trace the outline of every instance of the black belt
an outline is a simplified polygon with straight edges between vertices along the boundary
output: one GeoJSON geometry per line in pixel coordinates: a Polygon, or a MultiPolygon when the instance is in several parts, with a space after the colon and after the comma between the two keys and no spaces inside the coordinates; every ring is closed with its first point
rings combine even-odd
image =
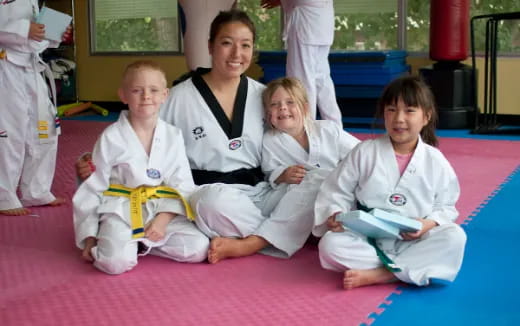
{"type": "Polygon", "coordinates": [[[258,168],[248,169],[244,168],[235,170],[228,172],[224,172],[203,170],[191,169],[195,184],[199,185],[215,183],[238,184],[245,184],[253,186],[262,181],[264,181],[264,175],[260,167],[256,167],[258,168]]]}

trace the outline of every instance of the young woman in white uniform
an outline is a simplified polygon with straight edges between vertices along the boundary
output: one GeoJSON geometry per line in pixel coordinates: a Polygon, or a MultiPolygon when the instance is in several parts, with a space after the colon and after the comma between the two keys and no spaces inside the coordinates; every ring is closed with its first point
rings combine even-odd
{"type": "Polygon", "coordinates": [[[454,280],[461,266],[466,239],[464,231],[454,222],[458,215],[455,205],[460,193],[458,181],[454,171],[440,151],[432,146],[437,143],[434,132],[436,114],[432,94],[426,85],[416,77],[407,76],[392,82],[385,90],[379,103],[377,117],[383,117],[387,134],[376,139],[365,141],[352,150],[338,167],[324,182],[319,192],[315,208],[315,235],[323,234],[328,227],[329,231],[320,239],[319,250],[321,265],[327,269],[343,272],[343,283],[345,290],[361,286],[398,280],[422,286],[429,284],[431,279],[454,280]],[[365,236],[343,227],[335,218],[336,213],[358,209],[356,205],[360,208],[378,208],[419,220],[423,225],[422,229],[414,233],[402,233],[403,240],[376,239],[375,244],[365,236]],[[381,263],[387,258],[393,261],[394,265],[381,263]],[[382,252],[386,257],[381,259],[377,256],[382,252]]]}
{"type": "Polygon", "coordinates": [[[96,169],[92,175],[82,183],[73,197],[76,244],[81,249],[83,258],[94,263],[95,267],[109,274],[120,274],[133,268],[137,263],[139,242],[145,249],[140,255],[149,253],[182,262],[200,262],[206,259],[210,240],[186,217],[194,217],[186,203],[190,194],[195,190],[181,132],[176,128],[158,118],[159,108],[166,98],[168,92],[164,73],[156,63],[145,61],[138,61],[127,67],[119,93],[121,100],[129,106],[129,111],[122,111],[118,120],[104,131],[97,142],[92,156],[96,169]],[[146,197],[132,197],[135,191],[146,192],[146,197]],[[173,196],[163,197],[166,192],[173,196]],[[127,196],[119,196],[126,192],[127,196]]]}
{"type": "Polygon", "coordinates": [[[262,0],[262,6],[266,8],[273,8],[281,4],[284,15],[284,27],[283,38],[286,43],[287,52],[286,75],[300,80],[304,85],[308,93],[309,105],[312,119],[316,119],[316,113],[318,108],[322,119],[335,121],[342,128],[342,115],[336,100],[335,88],[330,75],[330,68],[328,57],[334,36],[334,9],[332,0],[262,0]]]}
{"type": "MultiPolygon", "coordinates": [[[[34,22],[39,12],[37,0],[0,1],[0,163],[0,214],[11,215],[24,215],[30,213],[29,206],[58,205],[64,202],[64,198],[57,198],[50,192],[54,175],[57,150],[57,138],[59,134],[59,125],[56,121],[56,107],[49,97],[49,90],[42,73],[54,83],[52,74],[45,63],[41,60],[40,55],[47,47],[58,47],[59,42],[45,40],[45,26],[34,22]],[[18,186],[22,197],[18,198],[16,191],[18,186]]],[[[68,37],[69,29],[63,37],[68,37]]]]}
{"type": "Polygon", "coordinates": [[[277,238],[285,242],[284,247],[291,248],[292,254],[302,247],[311,232],[314,220],[314,205],[318,190],[323,180],[354,147],[358,144],[359,140],[343,130],[332,121],[311,119],[309,111],[305,88],[297,79],[284,77],[273,81],[268,84],[263,96],[264,107],[269,128],[264,135],[262,158],[262,170],[268,179],[276,194],[271,196],[269,207],[264,208],[264,214],[269,213],[269,209],[273,209],[270,218],[265,221],[257,232],[273,235],[278,234],[277,238]],[[290,229],[286,227],[288,216],[294,221],[294,227],[290,229]]]}

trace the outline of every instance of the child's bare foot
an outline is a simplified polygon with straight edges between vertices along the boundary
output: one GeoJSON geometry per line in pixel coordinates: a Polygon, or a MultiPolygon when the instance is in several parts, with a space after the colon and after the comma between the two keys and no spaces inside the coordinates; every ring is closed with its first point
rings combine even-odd
{"type": "Polygon", "coordinates": [[[56,197],[53,201],[46,204],[46,205],[51,206],[59,206],[65,203],[67,201],[64,198],[60,197],[56,197]]]}
{"type": "Polygon", "coordinates": [[[21,207],[17,208],[4,210],[0,210],[0,215],[4,215],[19,216],[27,215],[31,213],[31,210],[27,208],[21,207]]]}
{"type": "Polygon", "coordinates": [[[208,252],[208,261],[213,264],[218,263],[218,262],[227,258],[247,256],[255,253],[269,244],[265,239],[257,236],[250,236],[243,239],[239,239],[220,237],[213,238],[210,244],[210,248],[208,252]]]}
{"type": "Polygon", "coordinates": [[[389,271],[383,267],[373,269],[365,270],[357,270],[353,269],[345,271],[344,276],[343,282],[343,286],[345,290],[350,290],[354,288],[368,285],[386,283],[397,280],[395,276],[389,271]]]}

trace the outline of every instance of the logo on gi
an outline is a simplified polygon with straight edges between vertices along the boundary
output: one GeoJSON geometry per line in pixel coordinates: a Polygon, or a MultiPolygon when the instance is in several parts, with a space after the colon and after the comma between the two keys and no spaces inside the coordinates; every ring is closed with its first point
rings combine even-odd
{"type": "Polygon", "coordinates": [[[150,168],[146,170],[147,174],[147,176],[153,179],[159,179],[161,176],[160,171],[157,170],[152,168],[150,168]]]}
{"type": "Polygon", "coordinates": [[[390,203],[396,206],[403,206],[405,205],[407,201],[406,197],[402,194],[396,193],[390,195],[389,200],[390,203]]]}
{"type": "Polygon", "coordinates": [[[208,135],[204,132],[204,128],[202,126],[198,126],[192,130],[193,136],[194,134],[194,139],[197,140],[201,139],[207,136],[208,135]]]}
{"type": "Polygon", "coordinates": [[[229,142],[229,149],[231,150],[235,150],[241,147],[242,143],[243,142],[239,139],[234,139],[229,142]]]}

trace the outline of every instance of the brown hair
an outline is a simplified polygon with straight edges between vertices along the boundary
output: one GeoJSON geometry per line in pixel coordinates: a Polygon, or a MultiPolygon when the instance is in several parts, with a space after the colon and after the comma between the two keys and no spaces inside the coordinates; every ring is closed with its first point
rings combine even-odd
{"type": "Polygon", "coordinates": [[[427,125],[423,127],[420,133],[422,140],[426,143],[433,146],[437,146],[438,142],[435,131],[437,120],[437,114],[434,96],[427,84],[418,76],[407,75],[396,79],[391,82],[385,87],[381,96],[378,102],[375,117],[378,119],[383,119],[385,106],[390,105],[396,105],[400,98],[408,106],[421,108],[426,116],[429,118],[427,125]]]}
{"type": "Polygon", "coordinates": [[[262,97],[265,115],[269,128],[274,129],[272,125],[269,123],[270,119],[270,102],[273,95],[280,87],[286,91],[297,104],[303,118],[304,127],[307,131],[312,124],[312,121],[309,110],[307,93],[304,86],[298,79],[289,77],[283,77],[274,80],[268,83],[266,88],[263,92],[262,97]]]}
{"type": "Polygon", "coordinates": [[[234,23],[241,23],[248,27],[248,29],[252,32],[253,36],[253,44],[256,39],[256,30],[255,26],[253,22],[247,14],[243,11],[236,9],[232,9],[228,11],[221,11],[214,19],[211,24],[209,38],[209,42],[213,43],[218,33],[223,26],[227,24],[234,23]]]}
{"type": "Polygon", "coordinates": [[[166,74],[159,64],[154,61],[148,60],[137,60],[127,66],[124,71],[122,78],[123,84],[124,84],[127,79],[131,74],[137,70],[144,69],[160,72],[164,79],[164,84],[165,88],[167,85],[167,81],[166,74]]]}

